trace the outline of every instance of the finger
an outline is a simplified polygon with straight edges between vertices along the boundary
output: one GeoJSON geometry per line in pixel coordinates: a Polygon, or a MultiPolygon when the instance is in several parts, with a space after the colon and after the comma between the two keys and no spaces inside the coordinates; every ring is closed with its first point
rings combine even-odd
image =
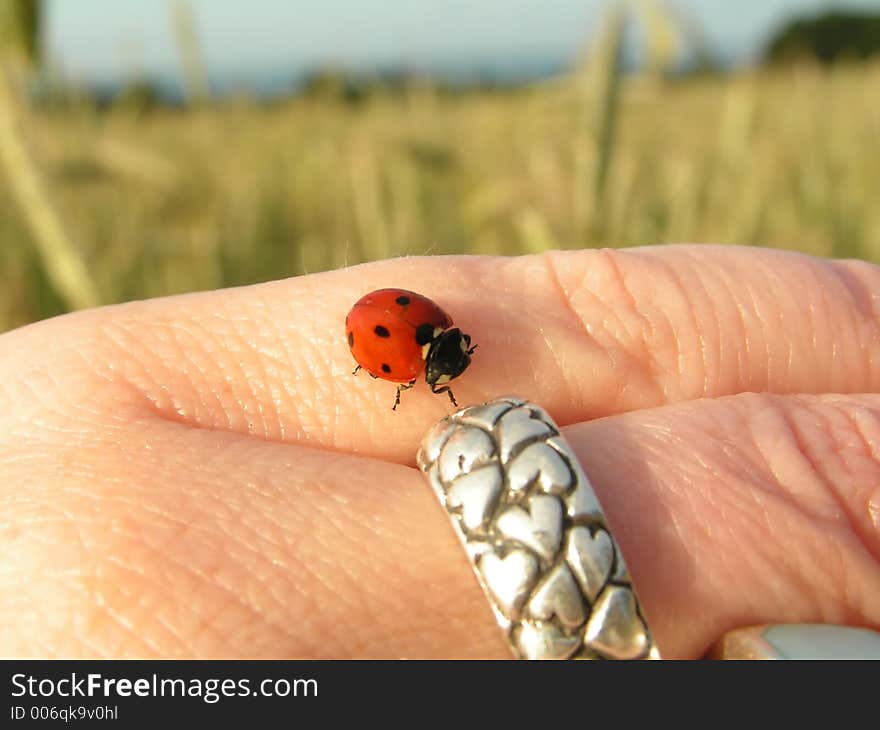
{"type": "Polygon", "coordinates": [[[615,417],[573,427],[567,431],[605,508],[665,657],[699,657],[725,631],[742,626],[767,623],[827,623],[880,628],[880,396],[770,396],[746,394],[712,401],[700,401],[615,417]]]}
{"type": "Polygon", "coordinates": [[[542,403],[562,424],[669,403],[748,391],[793,392],[864,392],[876,390],[880,379],[880,338],[874,293],[880,284],[877,266],[856,262],[830,262],[778,251],[725,247],[682,246],[626,251],[577,251],[511,259],[462,257],[401,259],[252,287],[159,300],[84,313],[5,335],[0,344],[9,354],[3,382],[26,379],[29,388],[46,391],[60,381],[69,393],[71,379],[89,391],[89,406],[120,413],[121,404],[199,427],[231,430],[269,439],[370,454],[411,463],[418,438],[449,406],[445,396],[433,397],[423,385],[404,394],[401,408],[392,413],[395,384],[351,377],[352,360],[343,336],[343,319],[354,300],[367,290],[396,284],[419,290],[438,301],[479,346],[470,368],[453,385],[459,401],[468,403],[512,392],[542,403]]]}
{"type": "MultiPolygon", "coordinates": [[[[108,428],[102,437],[70,447],[63,432],[4,468],[1,537],[8,560],[0,574],[0,650],[4,655],[83,656],[505,657],[510,655],[447,519],[416,470],[366,459],[181,426],[155,419],[139,428],[108,428]]],[[[665,657],[698,657],[725,629],[767,622],[821,622],[880,627],[880,469],[877,465],[880,397],[780,397],[745,395],[673,406],[596,421],[565,429],[606,511],[665,657]]]]}
{"type": "Polygon", "coordinates": [[[71,447],[63,432],[42,431],[17,460],[5,460],[0,498],[0,543],[5,559],[0,574],[0,655],[48,657],[457,657],[506,656],[506,647],[477,584],[468,577],[468,564],[432,496],[415,469],[353,456],[345,456],[151,419],[145,423],[109,426],[71,447]]]}

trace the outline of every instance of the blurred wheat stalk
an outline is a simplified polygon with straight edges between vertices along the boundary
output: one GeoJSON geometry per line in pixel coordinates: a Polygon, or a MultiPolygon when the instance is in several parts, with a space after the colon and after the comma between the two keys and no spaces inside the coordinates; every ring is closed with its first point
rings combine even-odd
{"type": "Polygon", "coordinates": [[[186,98],[192,103],[203,103],[209,101],[211,97],[210,84],[204,62],[198,38],[196,20],[189,0],[171,0],[171,14],[181,69],[181,74],[186,98]]]}
{"type": "Polygon", "coordinates": [[[82,258],[68,235],[52,202],[34,159],[28,152],[19,121],[26,112],[26,96],[23,90],[29,73],[38,61],[37,29],[39,4],[31,0],[6,0],[2,7],[0,50],[0,156],[10,188],[31,229],[47,277],[70,309],[91,307],[100,303],[97,291],[82,258]]]}

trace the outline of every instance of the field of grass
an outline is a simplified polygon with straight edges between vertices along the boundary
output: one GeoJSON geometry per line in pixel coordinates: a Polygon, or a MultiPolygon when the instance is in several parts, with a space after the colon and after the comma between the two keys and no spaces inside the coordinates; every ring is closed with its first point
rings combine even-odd
{"type": "Polygon", "coordinates": [[[262,105],[242,99],[183,110],[118,107],[99,112],[85,105],[53,110],[19,104],[9,111],[41,188],[62,227],[67,253],[86,264],[63,286],[53,272],[54,251],[40,245],[32,217],[10,184],[9,165],[0,169],[0,331],[62,312],[91,297],[105,303],[261,281],[392,256],[468,252],[512,255],[554,248],[643,245],[670,242],[725,242],[797,249],[820,255],[880,259],[880,64],[822,69],[814,66],[678,81],[644,77],[604,80],[586,71],[526,88],[451,94],[418,83],[404,89],[374,91],[356,103],[328,92],[262,105]]]}

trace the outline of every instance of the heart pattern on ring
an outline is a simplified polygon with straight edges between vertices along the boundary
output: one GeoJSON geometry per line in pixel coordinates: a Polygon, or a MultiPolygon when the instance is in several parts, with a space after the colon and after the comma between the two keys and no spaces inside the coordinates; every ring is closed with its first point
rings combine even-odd
{"type": "Polygon", "coordinates": [[[613,564],[614,556],[613,544],[609,534],[603,530],[599,530],[593,536],[587,527],[575,527],[569,531],[566,549],[566,558],[584,594],[591,603],[593,603],[607,580],[613,564]]]}
{"type": "Polygon", "coordinates": [[[518,506],[510,507],[497,518],[497,526],[502,534],[527,546],[548,562],[552,560],[560,546],[562,526],[562,509],[558,499],[548,496],[534,496],[529,501],[529,512],[518,506]]]}
{"type": "Polygon", "coordinates": [[[469,530],[477,530],[489,515],[494,507],[496,500],[502,489],[502,479],[500,468],[496,465],[489,465],[462,476],[454,481],[447,494],[447,501],[450,507],[462,507],[462,521],[469,530]]]}
{"type": "Polygon", "coordinates": [[[483,553],[479,560],[479,568],[486,586],[494,597],[501,612],[512,621],[517,619],[521,606],[531,591],[537,579],[538,565],[534,556],[525,550],[518,549],[512,551],[503,558],[492,552],[483,553]]]}
{"type": "Polygon", "coordinates": [[[595,605],[585,633],[585,644],[606,656],[618,659],[630,659],[638,657],[644,653],[648,640],[646,627],[638,614],[634,594],[627,588],[612,585],[606,588],[595,605]]]}
{"type": "Polygon", "coordinates": [[[524,492],[528,486],[537,480],[542,491],[548,494],[563,495],[573,486],[572,474],[567,464],[557,451],[544,442],[537,442],[528,446],[508,463],[508,478],[511,489],[516,492],[524,492]]]}
{"type": "Polygon", "coordinates": [[[581,642],[578,636],[565,635],[554,626],[550,624],[539,627],[525,622],[515,636],[515,642],[522,656],[527,659],[537,660],[544,659],[566,659],[575,653],[581,646],[581,642]]]}
{"type": "Polygon", "coordinates": [[[529,616],[534,619],[548,621],[555,615],[563,625],[570,629],[574,629],[586,620],[587,616],[586,607],[573,577],[565,562],[560,562],[554,567],[546,578],[535,591],[528,605],[529,616]]]}

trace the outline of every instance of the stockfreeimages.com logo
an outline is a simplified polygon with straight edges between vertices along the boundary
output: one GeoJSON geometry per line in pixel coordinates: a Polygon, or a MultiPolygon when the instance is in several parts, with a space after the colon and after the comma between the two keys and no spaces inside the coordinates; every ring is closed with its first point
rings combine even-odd
{"type": "Polygon", "coordinates": [[[106,677],[96,672],[81,676],[74,672],[70,676],[59,679],[39,678],[21,673],[12,676],[12,697],[57,698],[97,697],[108,699],[135,697],[187,697],[200,698],[207,703],[215,703],[225,697],[316,697],[318,689],[317,680],[297,678],[289,680],[285,678],[269,678],[253,682],[247,678],[238,679],[160,678],[156,674],[135,679],[106,677]]]}

